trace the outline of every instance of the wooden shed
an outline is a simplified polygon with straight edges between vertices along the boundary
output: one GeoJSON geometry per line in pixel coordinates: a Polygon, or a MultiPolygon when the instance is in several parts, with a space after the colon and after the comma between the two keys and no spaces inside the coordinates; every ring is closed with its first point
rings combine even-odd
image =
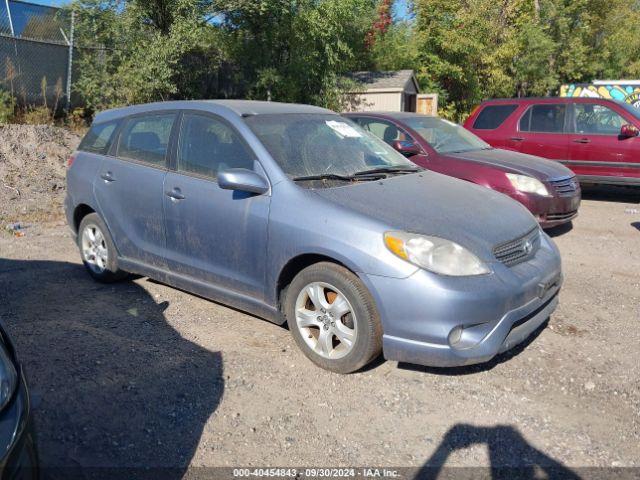
{"type": "Polygon", "coordinates": [[[419,86],[413,70],[401,70],[397,71],[368,71],[352,72],[345,76],[359,85],[347,94],[348,111],[402,111],[415,112],[417,108],[418,96],[422,97],[419,93],[419,86]]]}

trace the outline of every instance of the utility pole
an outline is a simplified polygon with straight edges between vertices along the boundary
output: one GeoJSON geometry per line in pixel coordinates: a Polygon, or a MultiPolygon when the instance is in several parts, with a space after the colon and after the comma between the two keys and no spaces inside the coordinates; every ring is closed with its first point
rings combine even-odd
{"type": "Polygon", "coordinates": [[[68,42],[69,46],[68,63],[67,75],[66,90],[66,109],[68,115],[70,113],[71,105],[71,97],[72,75],[73,59],[74,39],[75,17],[75,12],[73,9],[71,12],[71,19],[70,34],[68,42]]]}

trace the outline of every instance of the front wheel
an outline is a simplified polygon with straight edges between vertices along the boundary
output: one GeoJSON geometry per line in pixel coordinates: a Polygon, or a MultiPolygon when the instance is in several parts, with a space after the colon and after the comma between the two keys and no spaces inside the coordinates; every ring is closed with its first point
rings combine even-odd
{"type": "Polygon", "coordinates": [[[303,270],[296,276],[287,289],[284,300],[284,309],[289,328],[298,346],[309,359],[322,368],[339,373],[349,373],[359,370],[381,353],[382,330],[378,312],[371,295],[359,278],[347,269],[335,264],[323,262],[312,265],[303,270]]]}
{"type": "Polygon", "coordinates": [[[81,222],[78,231],[78,245],[84,265],[89,273],[95,280],[105,283],[111,283],[123,279],[129,275],[125,272],[119,269],[117,263],[117,254],[115,246],[103,221],[95,212],[84,217],[81,222]]]}

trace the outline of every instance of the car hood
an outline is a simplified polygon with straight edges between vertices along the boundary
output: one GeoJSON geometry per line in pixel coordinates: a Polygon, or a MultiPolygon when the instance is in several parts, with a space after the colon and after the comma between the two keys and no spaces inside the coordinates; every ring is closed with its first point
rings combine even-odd
{"type": "Polygon", "coordinates": [[[493,249],[496,245],[513,240],[527,233],[537,226],[537,222],[525,207],[505,195],[477,185],[433,172],[426,171],[419,173],[393,177],[380,181],[371,181],[340,187],[314,190],[317,194],[329,201],[383,223],[383,228],[390,230],[399,230],[435,236],[451,240],[465,247],[486,261],[494,260],[493,249]]]}
{"type": "Polygon", "coordinates": [[[566,167],[555,161],[545,159],[535,156],[507,150],[499,149],[488,149],[484,150],[477,150],[460,153],[455,153],[441,154],[441,156],[454,159],[486,164],[506,170],[512,173],[517,173],[529,175],[543,181],[560,177],[574,176],[574,173],[566,167]]]}

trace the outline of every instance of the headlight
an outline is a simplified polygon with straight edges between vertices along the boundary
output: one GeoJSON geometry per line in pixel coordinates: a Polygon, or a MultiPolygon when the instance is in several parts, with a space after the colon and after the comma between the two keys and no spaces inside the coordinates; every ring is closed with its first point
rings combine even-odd
{"type": "Polygon", "coordinates": [[[6,350],[3,345],[0,345],[0,410],[6,406],[12,396],[17,384],[17,372],[6,350]]]}
{"type": "Polygon", "coordinates": [[[427,270],[443,275],[456,276],[463,276],[480,275],[490,273],[489,269],[480,259],[463,247],[451,241],[435,237],[403,232],[386,232],[384,236],[385,244],[390,251],[399,257],[427,270]]]}
{"type": "Polygon", "coordinates": [[[525,175],[514,174],[510,173],[506,173],[507,177],[515,189],[519,191],[529,193],[533,193],[544,196],[548,196],[548,192],[546,188],[543,183],[536,179],[525,175]]]}

